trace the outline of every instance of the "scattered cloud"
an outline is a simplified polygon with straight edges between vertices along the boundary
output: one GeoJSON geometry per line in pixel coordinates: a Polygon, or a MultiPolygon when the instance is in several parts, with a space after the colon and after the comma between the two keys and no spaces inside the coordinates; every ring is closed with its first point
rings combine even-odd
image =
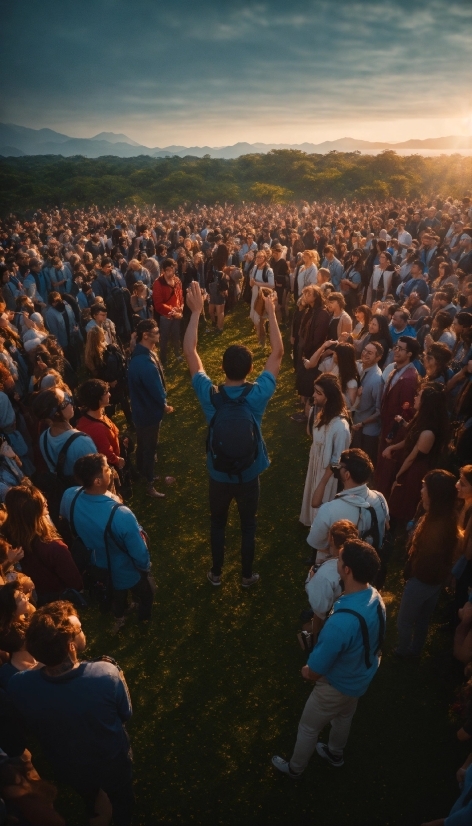
{"type": "Polygon", "coordinates": [[[24,1],[6,0],[3,5],[3,46],[2,53],[3,119],[33,127],[49,126],[74,135],[113,129],[151,146],[177,142],[219,144],[247,139],[268,140],[267,130],[282,143],[293,130],[293,142],[323,139],[338,129],[344,134],[366,128],[365,138],[374,138],[384,132],[384,124],[406,119],[413,123],[443,123],[450,114],[466,119],[472,111],[470,1],[412,0],[337,0],[295,0],[288,6],[285,0],[247,3],[176,0],[171,6],[148,0],[83,0],[61,0],[24,1]]]}

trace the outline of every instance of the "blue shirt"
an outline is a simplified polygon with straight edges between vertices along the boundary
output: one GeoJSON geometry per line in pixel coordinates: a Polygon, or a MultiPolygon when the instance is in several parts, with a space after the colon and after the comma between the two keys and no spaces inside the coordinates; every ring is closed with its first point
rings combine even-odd
{"type": "Polygon", "coordinates": [[[448,817],[446,817],[444,822],[445,826],[470,826],[472,819],[472,764],[467,769],[461,793],[458,799],[452,808],[448,817]]]}
{"type": "MultiPolygon", "coordinates": [[[[60,451],[69,438],[75,433],[80,432],[74,429],[68,430],[58,435],[53,437],[47,429],[40,436],[39,442],[40,450],[48,468],[51,472],[55,472],[60,451]],[[49,460],[45,450],[45,442],[52,462],[49,460]]],[[[96,447],[92,439],[87,434],[81,434],[81,436],[75,439],[70,445],[67,450],[63,470],[65,476],[73,476],[75,462],[81,457],[93,453],[97,453],[96,447]]]]}
{"type": "Polygon", "coordinates": [[[328,618],[319,635],[317,643],[308,660],[308,665],[311,670],[324,676],[329,683],[344,695],[355,697],[360,697],[365,693],[379,666],[381,659],[377,656],[380,628],[377,606],[379,600],[385,617],[385,607],[379,594],[371,585],[364,590],[350,594],[344,594],[334,603],[332,615],[328,618]],[[354,610],[365,618],[369,635],[371,668],[367,669],[365,661],[365,652],[359,619],[351,614],[337,614],[340,608],[354,610]]]}
{"type": "Polygon", "coordinates": [[[105,763],[128,751],[129,743],[123,724],[132,714],[131,702],[126,684],[117,666],[107,662],[84,662],[59,677],[49,677],[44,673],[44,669],[23,671],[13,675],[8,682],[7,693],[24,717],[27,724],[38,738],[45,753],[59,774],[71,777],[78,776],[94,767],[99,773],[105,763]]]}
{"type": "Polygon", "coordinates": [[[404,284],[403,289],[403,294],[408,297],[412,292],[416,292],[419,296],[422,301],[426,301],[429,295],[429,288],[427,282],[422,278],[418,278],[416,279],[411,279],[404,284]]]}
{"type": "MultiPolygon", "coordinates": [[[[131,588],[140,581],[141,571],[150,571],[150,559],[148,550],[140,532],[140,528],[135,516],[129,508],[122,505],[115,511],[111,525],[111,531],[108,535],[108,544],[110,559],[111,574],[114,588],[119,589],[131,588]]],[[[104,534],[111,510],[116,503],[115,498],[109,493],[95,496],[81,492],[76,501],[73,517],[75,530],[86,546],[92,552],[91,562],[101,568],[108,568],[104,534]]],[[[80,487],[76,486],[67,489],[63,495],[60,508],[60,515],[69,521],[71,503],[80,487]]]]}
{"type": "MultiPolygon", "coordinates": [[[[276,385],[275,377],[269,371],[263,371],[256,380],[252,389],[246,398],[246,402],[260,430],[264,413],[268,402],[275,391],[276,385]]],[[[216,410],[211,401],[212,380],[201,370],[193,376],[192,384],[205,415],[208,424],[212,420],[216,410]]],[[[261,436],[261,448],[253,465],[242,472],[241,477],[243,482],[251,481],[269,466],[270,462],[265,444],[261,436]]],[[[231,477],[225,473],[214,470],[211,458],[207,453],[207,468],[211,477],[217,481],[238,483],[240,479],[231,477]]],[[[230,398],[237,398],[244,391],[244,385],[234,386],[225,386],[225,390],[230,398]]]]}

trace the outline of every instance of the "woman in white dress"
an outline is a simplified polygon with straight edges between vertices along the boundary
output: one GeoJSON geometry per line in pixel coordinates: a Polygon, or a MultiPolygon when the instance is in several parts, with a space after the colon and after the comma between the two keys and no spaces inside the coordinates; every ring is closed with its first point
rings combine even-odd
{"type": "Polygon", "coordinates": [[[331,470],[331,465],[339,463],[341,453],[349,447],[351,436],[347,418],[348,414],[338,378],[331,374],[323,374],[314,382],[314,407],[308,423],[307,432],[313,439],[311,448],[300,516],[300,522],[306,526],[311,526],[321,504],[333,500],[337,492],[337,482],[331,470]]]}
{"type": "Polygon", "coordinates": [[[265,342],[265,326],[264,321],[265,315],[261,318],[254,308],[256,299],[259,293],[260,287],[266,287],[275,288],[275,283],[274,274],[268,263],[267,253],[263,250],[258,250],[255,256],[255,263],[250,273],[250,284],[252,291],[250,317],[254,324],[256,334],[261,345],[264,346],[265,342]]]}

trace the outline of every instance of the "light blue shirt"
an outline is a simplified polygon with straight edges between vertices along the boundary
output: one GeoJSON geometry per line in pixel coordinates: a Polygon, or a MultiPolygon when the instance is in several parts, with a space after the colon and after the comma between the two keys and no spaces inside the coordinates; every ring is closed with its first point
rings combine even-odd
{"type": "Polygon", "coordinates": [[[359,697],[365,693],[379,666],[381,660],[377,654],[379,641],[380,625],[377,609],[379,601],[385,618],[385,607],[379,594],[370,584],[366,589],[350,594],[344,594],[334,603],[333,614],[329,616],[319,635],[317,643],[308,660],[308,665],[311,670],[325,677],[329,684],[346,696],[359,697]],[[368,630],[371,667],[367,668],[365,660],[365,652],[359,619],[351,614],[346,613],[338,614],[339,609],[350,609],[364,616],[368,630]]]}
{"type": "MultiPolygon", "coordinates": [[[[123,505],[116,510],[111,525],[111,531],[108,535],[111,574],[114,588],[119,589],[131,588],[139,582],[142,573],[150,570],[150,559],[148,550],[140,532],[140,528],[135,516],[129,508],[123,505]]],[[[107,556],[104,535],[110,512],[117,502],[110,492],[102,495],[89,495],[82,491],[76,501],[73,517],[75,530],[86,546],[92,551],[91,562],[101,568],[107,568],[107,556]]],[[[70,516],[70,508],[75,495],[81,488],[72,486],[64,492],[60,508],[60,515],[68,521],[70,516]]]]}
{"type": "MultiPolygon", "coordinates": [[[[41,453],[50,471],[55,472],[56,467],[60,451],[63,446],[74,433],[79,431],[72,429],[53,437],[47,429],[40,435],[39,444],[41,453]],[[45,440],[47,445],[47,449],[52,461],[49,460],[45,451],[45,440]]],[[[63,472],[65,476],[72,476],[75,463],[80,457],[93,453],[97,453],[97,449],[92,439],[87,434],[83,434],[72,442],[67,451],[64,464],[63,472]]]]}
{"type": "MultiPolygon", "coordinates": [[[[265,409],[276,388],[276,379],[269,371],[263,371],[256,380],[252,389],[246,398],[247,403],[257,425],[260,431],[265,409]]],[[[214,385],[205,372],[201,371],[193,375],[192,384],[205,415],[207,423],[211,421],[216,411],[211,401],[211,392],[214,385]]],[[[243,471],[241,475],[242,482],[251,481],[269,466],[270,462],[265,444],[261,435],[261,442],[259,452],[252,466],[243,471]]],[[[211,477],[217,481],[239,483],[239,478],[230,476],[225,473],[214,470],[211,458],[208,453],[207,458],[207,468],[211,477]]],[[[230,398],[237,398],[244,391],[244,385],[236,386],[225,386],[225,390],[230,398]]]]}

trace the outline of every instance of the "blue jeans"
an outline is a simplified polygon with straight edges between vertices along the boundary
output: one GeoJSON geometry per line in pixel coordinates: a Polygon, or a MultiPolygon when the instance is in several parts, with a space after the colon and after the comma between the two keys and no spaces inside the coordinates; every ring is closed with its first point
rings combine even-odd
{"type": "Polygon", "coordinates": [[[428,585],[413,577],[407,581],[403,593],[397,620],[398,640],[397,650],[399,654],[404,655],[412,654],[416,656],[420,655],[427,637],[429,623],[439,598],[442,585],[428,585]]]}
{"type": "Polygon", "coordinates": [[[210,486],[209,490],[211,521],[211,547],[213,563],[211,571],[214,576],[220,576],[224,560],[225,542],[225,530],[231,501],[235,498],[238,508],[241,526],[241,548],[242,576],[249,579],[252,574],[252,566],[255,550],[255,537],[257,524],[256,517],[260,493],[259,476],[249,482],[235,483],[218,482],[210,477],[210,486]]]}

